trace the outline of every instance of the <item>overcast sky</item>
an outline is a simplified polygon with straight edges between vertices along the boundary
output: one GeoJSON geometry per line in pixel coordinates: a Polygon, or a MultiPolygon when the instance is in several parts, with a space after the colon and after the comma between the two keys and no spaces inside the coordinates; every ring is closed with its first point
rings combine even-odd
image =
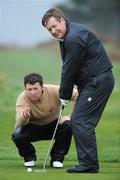
{"type": "Polygon", "coordinates": [[[53,37],[47,32],[47,31],[41,24],[41,20],[43,15],[48,9],[54,7],[56,4],[67,1],[65,0],[0,0],[0,44],[17,44],[23,46],[28,46],[41,42],[46,41],[53,37]]]}

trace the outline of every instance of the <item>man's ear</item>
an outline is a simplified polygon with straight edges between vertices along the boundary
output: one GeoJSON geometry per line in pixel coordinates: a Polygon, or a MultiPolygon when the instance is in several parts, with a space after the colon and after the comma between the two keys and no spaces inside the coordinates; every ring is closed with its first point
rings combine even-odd
{"type": "Polygon", "coordinates": [[[60,22],[64,22],[66,20],[62,17],[61,16],[60,22]]]}

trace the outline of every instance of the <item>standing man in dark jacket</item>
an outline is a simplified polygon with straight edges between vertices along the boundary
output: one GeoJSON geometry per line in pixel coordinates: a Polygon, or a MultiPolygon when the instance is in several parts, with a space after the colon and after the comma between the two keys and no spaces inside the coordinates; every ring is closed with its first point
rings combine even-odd
{"type": "Polygon", "coordinates": [[[61,77],[61,82],[60,86],[59,95],[61,102],[65,107],[69,101],[71,97],[74,85],[77,85],[79,93],[71,118],[72,126],[73,133],[75,141],[78,158],[79,164],[76,166],[68,168],[67,173],[79,173],[88,172],[95,173],[99,172],[99,164],[98,160],[96,140],[95,129],[99,121],[109,97],[113,89],[114,85],[114,80],[112,72],[112,65],[107,55],[103,46],[100,41],[93,32],[92,32],[84,26],[80,24],[68,21],[65,17],[63,12],[58,9],[49,9],[44,15],[42,19],[42,23],[45,28],[49,31],[52,36],[59,40],[62,59],[63,63],[61,77]]]}

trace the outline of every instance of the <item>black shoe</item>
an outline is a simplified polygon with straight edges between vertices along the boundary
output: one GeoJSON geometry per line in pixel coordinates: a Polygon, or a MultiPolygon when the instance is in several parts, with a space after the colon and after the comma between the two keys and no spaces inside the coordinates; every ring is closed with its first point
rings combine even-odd
{"type": "Polygon", "coordinates": [[[98,173],[98,169],[96,169],[85,167],[79,165],[77,166],[71,167],[67,169],[67,172],[70,173],[98,173]]]}

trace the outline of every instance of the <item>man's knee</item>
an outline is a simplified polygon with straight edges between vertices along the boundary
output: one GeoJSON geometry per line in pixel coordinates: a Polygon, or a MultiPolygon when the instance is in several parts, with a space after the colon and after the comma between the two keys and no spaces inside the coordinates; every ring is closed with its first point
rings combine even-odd
{"type": "Polygon", "coordinates": [[[70,133],[72,133],[72,129],[71,122],[70,120],[66,120],[66,122],[65,120],[63,124],[64,128],[65,129],[70,133]]]}
{"type": "Polygon", "coordinates": [[[65,126],[69,128],[71,128],[71,121],[70,120],[66,120],[64,123],[65,126]]]}
{"type": "Polygon", "coordinates": [[[16,130],[12,135],[12,140],[15,142],[20,140],[21,138],[21,128],[17,128],[16,130]]]}

